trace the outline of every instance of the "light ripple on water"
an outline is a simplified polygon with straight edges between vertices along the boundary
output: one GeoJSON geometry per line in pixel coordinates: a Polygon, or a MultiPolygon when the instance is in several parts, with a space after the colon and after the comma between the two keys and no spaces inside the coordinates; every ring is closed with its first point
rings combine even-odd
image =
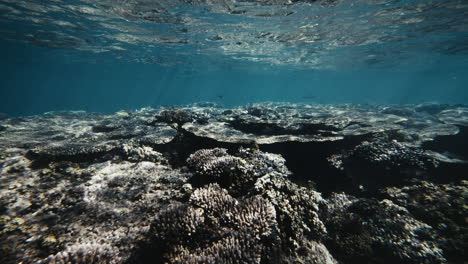
{"type": "Polygon", "coordinates": [[[265,65],[284,65],[302,68],[323,68],[385,67],[402,65],[435,63],[433,55],[466,55],[468,50],[467,40],[468,34],[468,5],[463,1],[454,0],[444,1],[439,0],[387,1],[364,0],[356,1],[313,1],[267,0],[263,1],[209,0],[135,0],[131,1],[85,0],[66,1],[0,0],[0,20],[2,39],[7,41],[24,42],[51,48],[82,51],[81,57],[91,60],[119,60],[167,65],[189,65],[203,62],[206,66],[218,67],[238,61],[240,65],[248,62],[265,65]]]}

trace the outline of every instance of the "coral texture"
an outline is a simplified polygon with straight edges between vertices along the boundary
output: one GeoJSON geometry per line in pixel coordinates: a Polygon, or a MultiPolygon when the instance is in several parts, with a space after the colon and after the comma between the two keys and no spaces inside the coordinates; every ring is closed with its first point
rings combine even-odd
{"type": "Polygon", "coordinates": [[[93,244],[83,244],[73,245],[58,253],[50,256],[45,259],[38,261],[37,264],[62,264],[66,263],[81,264],[109,264],[120,263],[121,259],[117,255],[114,248],[113,248],[108,245],[92,243],[93,244]]]}
{"type": "Polygon", "coordinates": [[[398,205],[387,199],[380,200],[372,199],[358,199],[341,194],[330,197],[322,216],[329,232],[325,243],[340,261],[353,263],[370,260],[376,263],[443,263],[448,262],[440,245],[439,237],[435,231],[430,225],[418,220],[404,207],[398,205]]]}
{"type": "Polygon", "coordinates": [[[242,160],[228,154],[226,149],[217,148],[213,149],[205,149],[199,150],[189,156],[187,160],[188,165],[195,173],[198,177],[196,179],[199,185],[204,183],[215,182],[219,183],[224,187],[229,187],[234,181],[239,180],[240,177],[246,173],[246,168],[245,168],[242,160]]]}
{"type": "Polygon", "coordinates": [[[191,196],[188,204],[172,205],[159,213],[152,227],[153,232],[155,236],[154,241],[166,250],[165,258],[171,263],[259,263],[272,257],[268,254],[274,246],[275,236],[273,232],[276,228],[276,213],[272,204],[260,196],[254,196],[244,200],[237,200],[230,196],[227,191],[216,184],[211,184],[203,188],[196,189],[191,196]]]}
{"type": "Polygon", "coordinates": [[[185,123],[190,122],[193,120],[192,114],[184,110],[163,110],[156,116],[155,121],[158,122],[163,122],[171,124],[171,123],[175,123],[179,126],[181,126],[185,123]]]}

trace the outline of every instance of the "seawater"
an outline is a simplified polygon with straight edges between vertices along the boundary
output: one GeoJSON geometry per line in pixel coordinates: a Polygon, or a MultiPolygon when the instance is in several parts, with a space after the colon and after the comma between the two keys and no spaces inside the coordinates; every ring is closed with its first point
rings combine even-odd
{"type": "Polygon", "coordinates": [[[427,102],[455,104],[468,104],[468,5],[464,1],[233,1],[75,1],[0,1],[0,99],[0,112],[13,116],[34,114],[59,110],[79,110],[106,112],[163,105],[178,105],[204,101],[215,102],[227,107],[267,101],[321,103],[409,104],[427,102]]]}

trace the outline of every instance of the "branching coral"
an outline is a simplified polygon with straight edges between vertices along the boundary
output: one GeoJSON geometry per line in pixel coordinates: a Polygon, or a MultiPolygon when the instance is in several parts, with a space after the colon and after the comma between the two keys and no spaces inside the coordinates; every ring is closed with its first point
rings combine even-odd
{"type": "Polygon", "coordinates": [[[230,194],[241,195],[248,193],[253,187],[257,179],[263,176],[274,172],[286,176],[290,174],[289,170],[285,167],[285,160],[280,155],[268,153],[264,153],[257,150],[246,148],[240,148],[239,152],[234,155],[230,155],[225,148],[216,148],[212,149],[201,149],[190,155],[187,161],[187,165],[195,174],[191,181],[195,184],[199,186],[206,184],[215,182],[228,189],[230,194]]]}
{"type": "MultiPolygon", "coordinates": [[[[262,200],[267,199],[268,203],[273,205],[277,216],[279,232],[284,258],[287,264],[287,259],[300,259],[300,255],[314,255],[312,249],[325,248],[324,252],[328,252],[324,246],[313,240],[319,240],[327,233],[324,225],[318,216],[319,204],[324,202],[320,194],[312,190],[297,185],[289,181],[287,177],[290,173],[285,164],[285,160],[280,155],[261,152],[257,150],[241,148],[235,156],[229,155],[225,149],[206,149],[200,150],[191,155],[187,161],[190,167],[196,174],[204,176],[208,181],[219,182],[219,178],[223,175],[232,175],[232,181],[228,189],[229,193],[235,195],[245,195],[253,198],[247,198],[243,200],[252,206],[248,207],[233,206],[237,201],[228,195],[226,190],[218,191],[211,190],[210,186],[196,191],[192,194],[191,203],[211,213],[223,216],[210,221],[221,221],[242,225],[236,222],[241,218],[259,219],[259,214],[248,209],[257,208],[262,208],[262,200]],[[230,170],[231,167],[221,162],[228,159],[236,161],[237,170],[230,170]],[[311,247],[306,243],[316,243],[318,247],[311,247]],[[202,201],[211,201],[206,204],[202,201]],[[255,197],[265,197],[260,199],[255,197]]],[[[318,258],[333,260],[332,256],[324,255],[318,258]]],[[[258,225],[268,223],[268,219],[263,219],[258,225]]],[[[266,225],[264,229],[270,232],[266,225]]]]}
{"type": "Polygon", "coordinates": [[[205,187],[195,190],[187,204],[172,205],[159,213],[152,227],[155,242],[166,251],[165,258],[171,263],[259,263],[263,259],[269,258],[268,252],[274,247],[276,223],[276,211],[272,204],[267,200],[259,196],[254,196],[244,200],[237,200],[230,196],[227,191],[216,184],[211,184],[205,187]]]}
{"type": "Polygon", "coordinates": [[[246,169],[244,166],[244,161],[240,158],[229,155],[226,149],[218,148],[213,149],[201,149],[190,155],[187,161],[188,166],[195,172],[196,176],[194,179],[200,185],[212,182],[216,182],[225,187],[229,187],[232,183],[246,174],[246,169]]]}

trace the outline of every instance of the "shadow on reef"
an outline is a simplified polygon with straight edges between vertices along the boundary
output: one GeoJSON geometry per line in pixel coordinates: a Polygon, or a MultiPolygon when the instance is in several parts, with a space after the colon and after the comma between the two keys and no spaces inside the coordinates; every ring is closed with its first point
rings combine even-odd
{"type": "Polygon", "coordinates": [[[287,167],[291,170],[292,174],[290,178],[292,181],[305,186],[312,184],[319,191],[325,194],[342,191],[351,192],[355,192],[351,178],[347,177],[340,171],[333,167],[328,159],[332,155],[340,152],[346,149],[351,149],[369,136],[364,137],[352,138],[343,141],[319,142],[291,142],[277,143],[265,145],[261,145],[260,148],[263,151],[280,154],[285,158],[287,167]]]}
{"type": "Polygon", "coordinates": [[[425,149],[437,151],[441,153],[445,153],[450,156],[452,155],[456,158],[464,159],[468,159],[468,126],[464,126],[458,125],[459,131],[456,135],[444,136],[438,136],[432,141],[425,142],[422,147],[425,149]]]}
{"type": "MultiPolygon", "coordinates": [[[[381,188],[389,186],[402,186],[415,183],[422,180],[428,180],[438,183],[445,183],[456,182],[464,179],[468,170],[468,163],[462,160],[468,160],[464,149],[456,148],[458,141],[458,147],[468,141],[468,135],[463,133],[440,140],[438,138],[433,142],[425,144],[421,149],[404,145],[397,141],[401,135],[395,132],[370,134],[359,136],[346,137],[341,141],[318,142],[284,142],[269,144],[256,144],[255,141],[244,143],[236,143],[220,142],[210,138],[200,137],[181,129],[177,137],[168,144],[153,147],[167,157],[172,165],[178,167],[186,166],[186,160],[190,154],[200,149],[209,148],[225,148],[230,153],[235,153],[240,147],[254,147],[266,152],[280,154],[285,158],[288,169],[292,172],[290,179],[299,184],[306,186],[312,186],[325,195],[335,192],[343,192],[359,196],[369,196],[381,188]],[[456,153],[460,160],[436,160],[425,152],[424,149],[456,153]]],[[[194,177],[191,183],[198,187],[208,183],[204,178],[194,177]]]]}

